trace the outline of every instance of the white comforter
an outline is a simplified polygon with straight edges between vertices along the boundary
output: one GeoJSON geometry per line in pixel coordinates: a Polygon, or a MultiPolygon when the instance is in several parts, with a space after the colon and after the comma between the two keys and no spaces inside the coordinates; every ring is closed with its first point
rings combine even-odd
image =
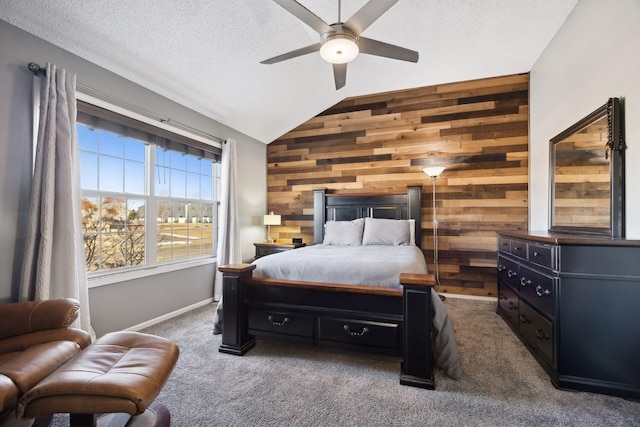
{"type": "Polygon", "coordinates": [[[256,268],[253,273],[253,277],[284,279],[300,281],[335,283],[389,287],[400,287],[399,280],[400,273],[414,273],[425,274],[429,272],[421,249],[415,246],[381,246],[373,245],[357,246],[313,245],[271,255],[260,258],[254,261],[256,268]]]}

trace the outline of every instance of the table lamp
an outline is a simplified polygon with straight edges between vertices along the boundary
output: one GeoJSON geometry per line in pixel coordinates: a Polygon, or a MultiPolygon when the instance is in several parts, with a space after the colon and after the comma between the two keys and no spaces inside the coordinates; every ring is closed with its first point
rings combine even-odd
{"type": "Polygon", "coordinates": [[[263,223],[268,226],[268,237],[267,242],[270,243],[274,243],[274,239],[271,238],[270,230],[270,226],[273,225],[281,225],[281,215],[275,215],[273,211],[272,211],[268,214],[263,216],[263,223]]]}

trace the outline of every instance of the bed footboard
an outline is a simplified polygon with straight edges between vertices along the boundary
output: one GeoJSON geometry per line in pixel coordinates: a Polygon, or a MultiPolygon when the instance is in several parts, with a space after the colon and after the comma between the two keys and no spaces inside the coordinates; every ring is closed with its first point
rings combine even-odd
{"type": "Polygon", "coordinates": [[[265,279],[252,279],[252,272],[256,266],[249,264],[220,266],[223,277],[223,331],[220,352],[236,355],[243,355],[255,345],[254,334],[312,342],[400,355],[402,359],[400,378],[400,384],[430,389],[435,389],[434,374],[431,291],[434,281],[433,275],[415,274],[401,274],[400,281],[404,289],[364,288],[347,285],[303,283],[265,279]],[[359,341],[357,345],[350,344],[348,339],[341,341],[325,330],[333,321],[344,322],[345,333],[359,341]],[[256,327],[257,316],[268,313],[265,325],[256,327]],[[357,325],[351,331],[346,324],[357,325]]]}

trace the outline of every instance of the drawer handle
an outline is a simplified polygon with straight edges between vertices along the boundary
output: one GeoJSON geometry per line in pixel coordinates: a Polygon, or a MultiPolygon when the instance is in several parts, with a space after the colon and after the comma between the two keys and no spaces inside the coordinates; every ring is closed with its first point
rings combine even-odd
{"type": "Polygon", "coordinates": [[[532,283],[531,280],[526,279],[523,275],[520,280],[520,283],[522,287],[524,287],[531,284],[532,283]]]}
{"type": "Polygon", "coordinates": [[[550,294],[550,291],[548,289],[544,289],[542,286],[538,285],[537,285],[535,289],[538,297],[542,297],[550,294]]]}
{"type": "Polygon", "coordinates": [[[536,257],[541,256],[539,252],[534,251],[533,256],[536,257]]]}
{"type": "Polygon", "coordinates": [[[502,265],[498,265],[498,271],[501,272],[505,270],[506,268],[506,267],[502,265]]]}
{"type": "Polygon", "coordinates": [[[519,251],[523,248],[519,247],[516,247],[518,246],[514,247],[514,251],[519,251]]]}
{"type": "Polygon", "coordinates": [[[285,318],[281,321],[276,321],[272,315],[269,315],[268,318],[272,325],[277,326],[282,326],[290,322],[290,319],[287,317],[283,317],[285,318]]]}
{"type": "Polygon", "coordinates": [[[512,301],[509,301],[509,310],[518,310],[518,306],[512,301]]]}
{"type": "Polygon", "coordinates": [[[362,336],[368,333],[370,328],[364,327],[361,332],[353,331],[351,331],[349,325],[345,324],[343,327],[343,328],[346,332],[348,334],[353,337],[357,337],[362,336]]]}
{"type": "Polygon", "coordinates": [[[549,340],[550,338],[550,336],[544,333],[544,332],[541,328],[537,328],[535,334],[536,332],[536,337],[541,340],[549,340]]]}
{"type": "Polygon", "coordinates": [[[517,276],[517,273],[516,272],[511,270],[510,268],[507,273],[507,274],[509,278],[517,276]]]}
{"type": "Polygon", "coordinates": [[[520,315],[520,322],[524,324],[527,323],[531,323],[531,321],[527,316],[523,314],[524,315],[520,315]]]}

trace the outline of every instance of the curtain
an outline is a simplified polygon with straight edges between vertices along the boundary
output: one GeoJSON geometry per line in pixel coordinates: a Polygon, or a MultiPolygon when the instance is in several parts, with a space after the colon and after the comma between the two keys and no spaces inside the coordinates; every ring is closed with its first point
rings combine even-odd
{"type": "Polygon", "coordinates": [[[19,299],[23,301],[63,298],[74,298],[80,302],[80,310],[78,318],[73,325],[86,331],[95,337],[90,321],[88,291],[81,214],[81,194],[78,144],[76,130],[76,76],[51,64],[47,64],[46,77],[33,77],[43,79],[40,95],[39,122],[24,260],[20,282],[19,299]]]}
{"type": "MultiPolygon", "coordinates": [[[[221,172],[221,185],[219,227],[217,254],[217,267],[228,264],[241,263],[242,259],[241,254],[238,212],[237,175],[237,156],[236,141],[228,138],[222,145],[221,172]]],[[[216,269],[214,287],[215,295],[220,297],[214,318],[214,325],[213,334],[222,334],[222,273],[216,269]]]]}

